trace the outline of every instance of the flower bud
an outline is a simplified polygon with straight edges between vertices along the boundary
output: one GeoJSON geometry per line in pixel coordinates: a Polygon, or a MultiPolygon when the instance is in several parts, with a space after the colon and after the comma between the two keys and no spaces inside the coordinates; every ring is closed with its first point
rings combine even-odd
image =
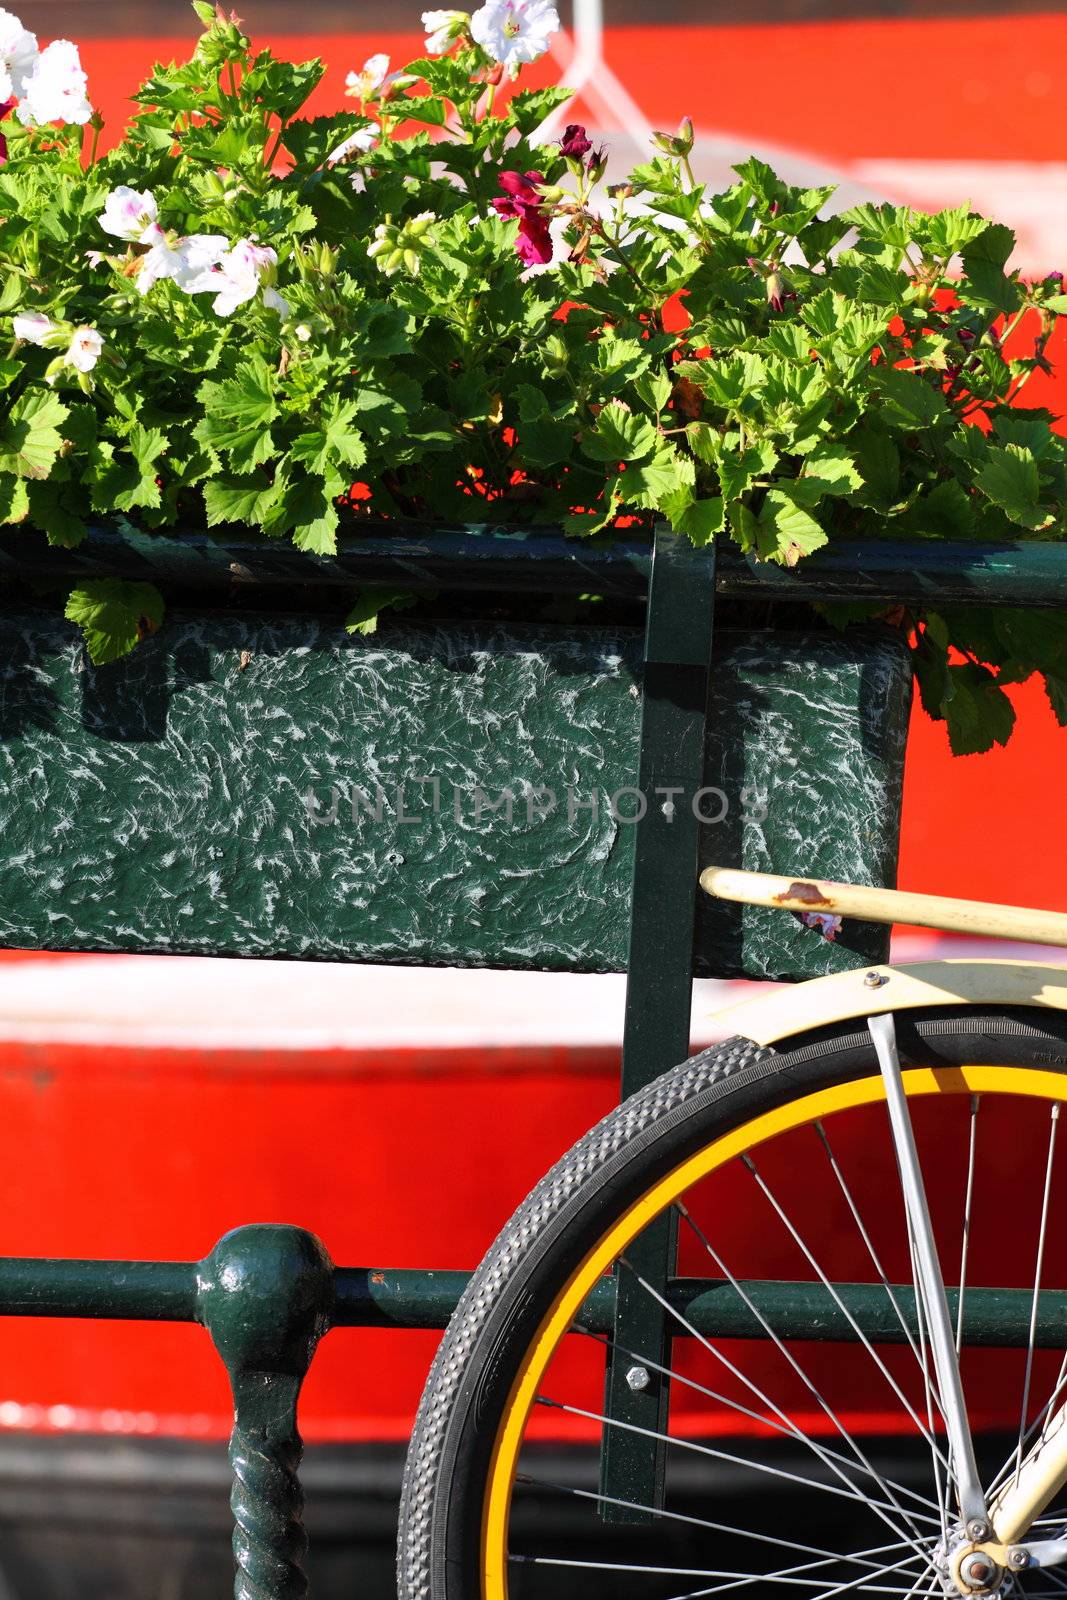
{"type": "Polygon", "coordinates": [[[589,156],[587,164],[587,171],[591,180],[595,183],[602,179],[607,165],[607,151],[605,147],[601,147],[589,156]]]}
{"type": "Polygon", "coordinates": [[[687,115],[680,122],[675,139],[676,148],[679,155],[688,156],[693,148],[695,137],[692,119],[687,115]]]}
{"type": "Polygon", "coordinates": [[[765,282],[766,295],[768,303],[773,310],[781,312],[783,308],[784,283],[781,274],[776,270],[772,270],[767,276],[765,282]]]}

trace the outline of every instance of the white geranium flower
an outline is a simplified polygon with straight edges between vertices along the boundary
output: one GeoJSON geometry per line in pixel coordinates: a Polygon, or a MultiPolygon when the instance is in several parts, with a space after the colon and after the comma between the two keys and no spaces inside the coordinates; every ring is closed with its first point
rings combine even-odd
{"type": "Polygon", "coordinates": [[[163,279],[173,280],[181,288],[187,288],[189,283],[220,259],[229,248],[229,240],[224,236],[194,235],[179,239],[173,245],[165,237],[153,245],[142,259],[136,278],[137,289],[143,295],[157,282],[163,279]]]}
{"type": "Polygon", "coordinates": [[[13,316],[12,323],[14,336],[17,340],[43,347],[51,336],[57,332],[57,324],[44,313],[24,313],[13,316]]]}
{"type": "Polygon", "coordinates": [[[422,22],[426,35],[425,48],[429,55],[443,55],[455,40],[469,26],[470,19],[468,13],[458,10],[438,9],[425,11],[422,15],[422,22]]]}
{"type": "Polygon", "coordinates": [[[40,126],[50,123],[85,124],[93,114],[93,109],[86,95],[87,77],[81,66],[77,46],[70,41],[61,39],[52,42],[36,57],[32,69],[25,79],[18,114],[21,121],[28,126],[40,126]]]}
{"type": "Polygon", "coordinates": [[[104,342],[100,334],[92,327],[84,325],[76,328],[72,335],[66,358],[68,363],[81,373],[88,373],[94,368],[101,354],[104,342]]]}
{"type": "Polygon", "coordinates": [[[0,8],[0,102],[8,102],[14,97],[21,97],[25,91],[25,85],[38,56],[38,48],[36,36],[25,29],[20,20],[7,10],[0,8]]]}
{"type": "Polygon", "coordinates": [[[343,140],[327,157],[327,164],[332,166],[354,152],[365,153],[372,149],[381,131],[379,123],[373,121],[343,140]]]}
{"type": "Polygon", "coordinates": [[[553,36],[560,28],[559,17],[552,0],[489,0],[472,16],[470,26],[472,37],[492,58],[505,66],[512,75],[516,75],[521,65],[533,62],[545,53],[553,36]]]}
{"type": "Polygon", "coordinates": [[[228,316],[241,305],[253,299],[262,287],[264,304],[284,317],[289,314],[289,305],[275,288],[277,255],[273,248],[256,244],[248,240],[240,240],[214,264],[182,286],[189,294],[214,293],[213,308],[217,315],[228,316]]]}
{"type": "Polygon", "coordinates": [[[400,75],[389,73],[390,57],[382,52],[369,57],[359,72],[351,71],[346,75],[346,95],[363,101],[373,97],[400,75]]]}
{"type": "Polygon", "coordinates": [[[120,239],[130,242],[154,244],[161,242],[164,236],[157,222],[158,208],[152,191],[138,191],[126,185],[119,185],[109,193],[99,220],[103,230],[120,239]]]}

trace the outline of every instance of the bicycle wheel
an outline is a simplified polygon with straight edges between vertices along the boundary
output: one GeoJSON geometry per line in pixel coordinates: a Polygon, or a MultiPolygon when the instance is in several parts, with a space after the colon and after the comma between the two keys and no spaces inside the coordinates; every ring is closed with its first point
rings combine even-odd
{"type": "MultiPolygon", "coordinates": [[[[436,1356],[418,1414],[405,1472],[398,1554],[400,1600],[684,1599],[748,1589],[783,1597],[958,1594],[951,1561],[962,1537],[921,1305],[913,1290],[911,1248],[880,1078],[867,1028],[853,1020],[765,1048],[739,1038],[697,1055],[613,1111],[560,1161],[513,1215],[470,1283],[436,1356]],[[606,1522],[597,1473],[607,1336],[588,1309],[610,1272],[628,1273],[627,1247],[649,1222],[673,1205],[679,1217],[679,1277],[666,1298],[673,1333],[665,1506],[634,1508],[647,1527],[606,1522]],[[708,1278],[731,1313],[722,1330],[678,1293],[693,1278],[708,1278]]],[[[896,1014],[901,1061],[949,1301],[962,1338],[961,1374],[986,1491],[1009,1479],[1067,1391],[1067,1316],[1051,1327],[1049,1313],[1067,1304],[1067,1224],[1055,1160],[1059,1102],[1067,1093],[1067,1017],[1050,1010],[947,1007],[896,1014]]],[[[1053,1570],[1005,1575],[1002,1592],[1063,1596],[1067,1585],[1053,1570]]],[[[658,1381],[665,1373],[636,1348],[622,1353],[658,1381]]],[[[1046,1537],[1067,1520],[1050,1507],[1034,1530],[1046,1537]]]]}

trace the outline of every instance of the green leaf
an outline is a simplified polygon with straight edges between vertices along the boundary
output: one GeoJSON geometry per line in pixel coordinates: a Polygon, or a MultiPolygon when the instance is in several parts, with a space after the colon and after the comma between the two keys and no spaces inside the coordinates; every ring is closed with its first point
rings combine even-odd
{"type": "Polygon", "coordinates": [[[277,503],[282,491],[282,484],[269,482],[262,474],[249,478],[213,477],[204,484],[203,490],[208,526],[212,527],[240,521],[255,526],[262,526],[273,506],[277,503]]]}
{"type": "Polygon", "coordinates": [[[408,96],[393,103],[398,111],[402,107],[402,120],[414,121],[425,125],[442,127],[446,124],[448,115],[448,106],[441,98],[432,95],[423,97],[408,96]]]}
{"type": "Polygon", "coordinates": [[[206,413],[194,431],[199,442],[229,454],[233,466],[240,472],[264,463],[274,452],[275,446],[268,429],[278,414],[274,393],[274,376],[263,357],[256,354],[238,366],[233,377],[219,381],[207,380],[200,385],[196,395],[206,413]]]}
{"type": "Polygon", "coordinates": [[[973,501],[957,480],[951,479],[939,484],[916,500],[910,508],[907,517],[907,525],[922,537],[949,538],[966,538],[974,534],[975,512],[973,501]]]}
{"type": "Polygon", "coordinates": [[[594,430],[585,434],[582,441],[582,450],[590,457],[604,462],[637,461],[647,457],[655,448],[658,436],[655,427],[647,418],[633,414],[621,402],[613,401],[603,407],[598,417],[594,430]]]}
{"type": "Polygon", "coordinates": [[[837,495],[847,495],[861,488],[864,480],[862,474],[849,450],[840,445],[819,445],[807,455],[802,482],[807,485],[817,485],[820,494],[837,495]]]}
{"type": "Polygon", "coordinates": [[[673,515],[668,514],[672,525],[676,531],[685,535],[697,546],[704,546],[723,530],[725,523],[725,502],[720,496],[710,498],[690,500],[684,509],[673,515]]]}
{"type": "Polygon", "coordinates": [[[921,231],[925,245],[940,257],[946,260],[975,242],[988,229],[985,219],[973,212],[967,202],[957,207],[947,209],[923,219],[921,231]]]}
{"type": "Polygon", "coordinates": [[[900,455],[897,445],[889,435],[874,427],[866,426],[855,431],[850,437],[850,443],[855,451],[857,463],[864,481],[863,488],[855,494],[857,502],[883,513],[888,512],[900,497],[900,455]]]}
{"type": "Polygon", "coordinates": [[[768,164],[753,156],[743,163],[734,165],[733,169],[763,207],[769,208],[773,203],[780,200],[785,192],[785,186],[768,164]]]}
{"type": "Polygon", "coordinates": [[[1047,696],[1052,710],[1060,726],[1067,727],[1067,673],[1063,674],[1044,673],[1044,679],[1047,696]]]}
{"type": "Polygon", "coordinates": [[[979,261],[990,263],[1002,269],[1015,249],[1016,237],[1013,231],[1005,225],[996,223],[986,223],[981,232],[966,245],[962,252],[965,267],[970,270],[972,264],[979,261]]]}
{"type": "Polygon", "coordinates": [[[30,520],[46,533],[50,545],[71,549],[81,543],[87,532],[85,522],[71,504],[75,497],[68,483],[30,482],[28,495],[30,520]]]}
{"type": "Polygon", "coordinates": [[[535,131],[555,109],[568,103],[573,97],[573,90],[557,86],[543,89],[518,91],[511,99],[507,108],[508,119],[524,137],[535,131]]]}
{"type": "Polygon", "coordinates": [[[718,463],[719,478],[722,495],[727,502],[738,499],[751,488],[755,480],[768,474],[773,470],[778,460],[778,452],[768,443],[763,441],[740,452],[723,452],[718,463]]]}
{"type": "Polygon", "coordinates": [[[645,509],[660,509],[668,497],[681,489],[692,488],[695,478],[695,469],[692,460],[678,454],[672,445],[661,441],[652,458],[628,467],[619,480],[619,487],[625,504],[645,509]]]}
{"type": "Polygon", "coordinates": [[[59,428],[68,415],[68,408],[50,391],[31,387],[15,402],[0,428],[0,472],[12,473],[19,477],[35,479],[47,478],[64,441],[59,428]]]}
{"type": "Polygon", "coordinates": [[[912,429],[928,427],[946,413],[946,403],[942,393],[916,374],[905,369],[880,366],[874,370],[873,382],[883,395],[883,414],[891,423],[912,429]]]}
{"type": "Polygon", "coordinates": [[[156,632],[162,622],[165,610],[163,598],[153,584],[113,579],[89,580],[70,591],[65,610],[66,618],[80,627],[90,659],[96,666],[114,661],[128,654],[140,641],[156,632]]]}
{"type": "Polygon", "coordinates": [[[786,485],[767,491],[758,519],[757,549],[761,559],[773,560],[787,566],[795,566],[800,558],[827,543],[827,536],[816,519],[792,498],[786,485]]]}
{"type": "Polygon", "coordinates": [[[975,479],[976,486],[1013,521],[1036,532],[1053,522],[1053,514],[1039,505],[1040,480],[1037,462],[1029,448],[1010,443],[1005,447],[991,445],[988,451],[988,463],[975,479]]]}
{"type": "Polygon", "coordinates": [[[324,474],[331,465],[355,469],[363,465],[368,457],[363,436],[353,421],[360,411],[355,401],[346,401],[334,393],[326,398],[317,426],[297,436],[289,447],[292,458],[305,462],[314,471],[324,474]]]}
{"type": "Polygon", "coordinates": [[[705,422],[697,421],[688,424],[686,431],[690,447],[697,459],[709,464],[717,464],[722,454],[721,436],[705,422]]]}
{"type": "Polygon", "coordinates": [[[284,121],[289,121],[304,104],[322,79],[326,69],[323,60],[313,59],[299,63],[284,61],[263,52],[256,59],[246,76],[242,87],[246,93],[253,93],[257,101],[266,109],[275,113],[284,121]]]}
{"type": "Polygon", "coordinates": [[[665,408],[671,396],[672,388],[670,380],[662,370],[656,369],[644,373],[633,382],[633,389],[641,401],[658,414],[665,408]]]}
{"type": "Polygon", "coordinates": [[[382,586],[361,590],[345,621],[345,628],[348,633],[369,636],[376,632],[380,614],[387,609],[401,610],[409,608],[417,603],[419,596],[410,591],[382,586]]]}
{"type": "Polygon", "coordinates": [[[914,220],[912,212],[906,207],[897,207],[887,204],[876,206],[870,203],[863,203],[844,212],[841,219],[849,225],[856,228],[860,235],[902,251],[912,239],[914,230],[914,220]]]}
{"type": "Polygon", "coordinates": [[[16,524],[27,519],[29,511],[29,497],[26,482],[9,473],[0,473],[0,524],[16,524]]]}
{"type": "Polygon", "coordinates": [[[996,744],[1005,745],[1015,724],[1015,711],[1009,698],[999,686],[993,674],[985,667],[969,662],[947,668],[947,687],[942,710],[948,726],[950,745],[954,755],[984,753],[996,744]]]}
{"type": "Polygon", "coordinates": [[[1023,296],[1023,289],[1015,279],[1005,276],[1000,266],[980,258],[974,259],[965,258],[966,278],[960,283],[959,294],[965,302],[987,310],[1010,315],[1020,306],[1023,296]]]}

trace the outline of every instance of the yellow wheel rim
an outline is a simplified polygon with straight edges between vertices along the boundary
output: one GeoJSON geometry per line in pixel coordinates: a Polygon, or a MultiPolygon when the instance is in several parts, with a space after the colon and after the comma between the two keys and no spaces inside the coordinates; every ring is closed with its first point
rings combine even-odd
{"type": "MultiPolygon", "coordinates": [[[[562,1288],[532,1342],[510,1392],[490,1464],[482,1522],[481,1571],[483,1600],[507,1600],[507,1550],[509,1514],[518,1458],[529,1417],[546,1368],[593,1287],[638,1234],[686,1190],[730,1160],[787,1131],[847,1109],[875,1103],[885,1098],[881,1076],[872,1076],[809,1094],[754,1118],[717,1139],[680,1164],[623,1213],[587,1255],[562,1288]]],[[[902,1074],[907,1096],[1002,1093],[1038,1099],[1063,1100],[1065,1091],[1063,1074],[1035,1069],[986,1066],[939,1069],[913,1068],[902,1074]]]]}

